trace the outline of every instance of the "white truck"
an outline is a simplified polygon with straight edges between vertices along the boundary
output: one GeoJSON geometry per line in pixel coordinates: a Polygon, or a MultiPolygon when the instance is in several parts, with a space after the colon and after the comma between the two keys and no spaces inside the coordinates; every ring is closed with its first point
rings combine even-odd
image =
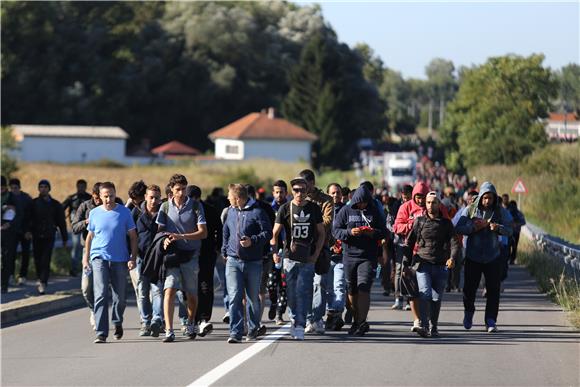
{"type": "Polygon", "coordinates": [[[384,179],[388,186],[391,192],[398,192],[405,184],[414,185],[417,176],[416,173],[416,167],[418,158],[416,152],[384,152],[384,179]]]}

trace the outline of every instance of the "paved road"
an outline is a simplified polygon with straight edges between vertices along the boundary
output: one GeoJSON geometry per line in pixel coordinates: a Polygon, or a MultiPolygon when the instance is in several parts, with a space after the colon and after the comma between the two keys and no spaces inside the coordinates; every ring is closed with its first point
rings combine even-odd
{"type": "MultiPolygon", "coordinates": [[[[447,293],[443,305],[439,339],[423,339],[409,332],[410,312],[390,311],[392,297],[382,297],[376,287],[370,315],[371,332],[363,338],[349,338],[345,332],[307,337],[305,342],[293,342],[286,336],[274,342],[225,375],[218,368],[215,385],[341,385],[461,385],[580,386],[580,333],[569,326],[562,311],[537,292],[533,280],[519,267],[512,271],[502,300],[499,321],[499,334],[486,334],[482,322],[482,304],[477,305],[476,324],[470,332],[461,327],[462,309],[460,294],[447,293]]],[[[126,332],[123,340],[103,345],[92,345],[93,335],[88,323],[88,311],[84,309],[2,329],[2,386],[25,385],[182,386],[189,385],[235,356],[242,356],[265,344],[226,344],[227,327],[220,323],[211,335],[191,341],[179,338],[175,343],[165,344],[156,339],[138,337],[137,308],[131,303],[126,312],[126,332]]],[[[216,305],[214,319],[222,318],[222,310],[216,305]]],[[[277,328],[269,324],[272,333],[277,328]]]]}

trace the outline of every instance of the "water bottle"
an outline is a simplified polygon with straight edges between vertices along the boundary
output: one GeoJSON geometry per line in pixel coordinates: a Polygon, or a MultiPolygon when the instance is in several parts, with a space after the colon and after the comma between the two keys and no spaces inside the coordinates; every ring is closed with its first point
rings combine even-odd
{"type": "Polygon", "coordinates": [[[90,265],[86,267],[83,270],[83,275],[88,277],[92,275],[92,268],[90,265]]]}
{"type": "Polygon", "coordinates": [[[282,254],[283,250],[279,248],[278,255],[281,259],[280,262],[276,263],[275,264],[275,268],[278,270],[280,270],[282,267],[283,266],[282,261],[282,254]]]}

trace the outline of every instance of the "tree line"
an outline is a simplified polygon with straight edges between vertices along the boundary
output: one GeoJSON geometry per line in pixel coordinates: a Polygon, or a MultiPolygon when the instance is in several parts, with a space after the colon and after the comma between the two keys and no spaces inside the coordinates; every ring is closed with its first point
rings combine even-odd
{"type": "Polygon", "coordinates": [[[536,118],[545,116],[551,107],[578,111],[580,104],[579,67],[574,63],[554,73],[542,66],[543,56],[490,58],[485,65],[456,69],[451,61],[436,57],[426,67],[426,79],[404,79],[400,73],[390,68],[365,44],[350,47],[339,41],[335,32],[323,17],[319,6],[306,6],[285,2],[2,2],[2,123],[115,125],[123,127],[130,135],[130,145],[136,145],[146,138],[154,145],[177,139],[203,150],[213,149],[207,134],[249,113],[272,105],[286,118],[317,134],[321,140],[315,145],[317,165],[348,168],[355,154],[356,140],[365,137],[385,140],[391,133],[413,133],[419,126],[441,131],[449,160],[456,169],[476,163],[481,159],[466,149],[472,142],[489,143],[501,131],[510,132],[509,138],[519,139],[523,134],[532,133],[529,143],[518,145],[512,156],[483,158],[492,162],[510,162],[528,153],[537,143],[541,145],[536,118]],[[507,91],[500,102],[493,96],[507,91]],[[473,137],[471,131],[476,129],[485,133],[473,137]]]}

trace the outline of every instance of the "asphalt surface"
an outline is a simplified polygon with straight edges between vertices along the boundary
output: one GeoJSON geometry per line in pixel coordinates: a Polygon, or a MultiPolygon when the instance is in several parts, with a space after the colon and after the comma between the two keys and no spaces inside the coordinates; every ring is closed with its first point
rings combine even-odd
{"type": "MultiPolygon", "coordinates": [[[[467,332],[461,325],[463,310],[460,293],[445,293],[440,321],[440,339],[421,338],[410,332],[411,312],[390,310],[393,297],[384,297],[375,286],[369,320],[372,330],[363,338],[348,338],[346,331],[307,336],[305,342],[295,342],[284,336],[216,380],[215,384],[228,386],[321,385],[357,386],[361,385],[512,386],[580,386],[580,333],[569,326],[564,312],[536,290],[535,283],[521,267],[512,267],[501,302],[498,326],[500,331],[495,334],[485,333],[483,323],[483,303],[479,298],[473,328],[467,332]]],[[[108,344],[93,345],[94,335],[88,321],[89,311],[85,308],[5,328],[0,331],[2,354],[2,386],[72,385],[77,386],[187,386],[256,343],[227,344],[228,327],[220,321],[224,310],[216,303],[214,310],[214,332],[207,336],[191,341],[181,337],[174,343],[166,344],[159,339],[138,336],[139,328],[137,308],[132,298],[125,314],[125,335],[121,341],[113,340],[111,331],[108,344]]],[[[269,334],[279,328],[268,322],[269,334]]]]}

